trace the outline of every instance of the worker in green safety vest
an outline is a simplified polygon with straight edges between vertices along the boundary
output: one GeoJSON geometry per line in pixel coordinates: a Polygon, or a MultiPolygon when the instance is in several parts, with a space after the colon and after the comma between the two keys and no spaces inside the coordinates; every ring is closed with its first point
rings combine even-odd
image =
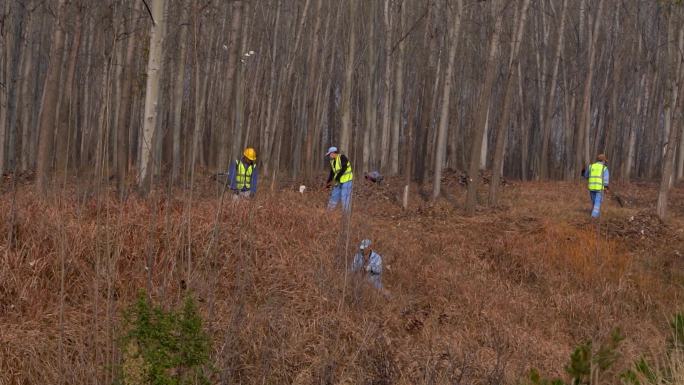
{"type": "Polygon", "coordinates": [[[607,157],[603,154],[598,154],[596,162],[589,165],[589,167],[582,170],[582,175],[588,182],[588,188],[592,204],[592,209],[591,216],[594,218],[598,218],[600,214],[600,209],[603,199],[604,191],[609,189],[609,171],[607,165],[607,157]]]}
{"type": "Polygon", "coordinates": [[[251,197],[255,195],[257,187],[258,173],[256,165],[256,152],[253,148],[249,147],[244,150],[242,159],[235,161],[229,171],[230,188],[238,197],[251,197]]]}

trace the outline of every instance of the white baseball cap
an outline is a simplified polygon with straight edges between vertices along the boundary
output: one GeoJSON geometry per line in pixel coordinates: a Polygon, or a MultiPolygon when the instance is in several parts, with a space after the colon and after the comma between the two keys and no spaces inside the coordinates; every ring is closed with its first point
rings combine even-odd
{"type": "Polygon", "coordinates": [[[334,146],[330,146],[332,147],[329,147],[327,153],[326,152],[325,156],[329,156],[331,153],[338,152],[338,148],[334,146]]]}

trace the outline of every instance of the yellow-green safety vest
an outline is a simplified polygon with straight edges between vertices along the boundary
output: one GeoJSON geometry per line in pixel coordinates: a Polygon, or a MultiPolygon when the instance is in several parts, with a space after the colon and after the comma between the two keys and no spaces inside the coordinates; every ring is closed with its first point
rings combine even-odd
{"type": "Polygon", "coordinates": [[[249,189],[251,188],[251,179],[254,167],[253,163],[246,168],[243,162],[236,160],[236,187],[238,190],[249,189]]]}
{"type": "Polygon", "coordinates": [[[590,165],[589,171],[588,184],[588,189],[591,191],[601,191],[604,189],[603,178],[603,173],[606,167],[603,163],[598,162],[590,165]]]}
{"type": "MultiPolygon", "coordinates": [[[[334,177],[333,176],[333,180],[336,181],[337,175],[342,168],[341,161],[341,155],[338,155],[330,162],[334,177]]],[[[353,179],[352,166],[350,161],[348,161],[347,167],[344,173],[340,178],[339,183],[345,183],[350,181],[353,179]]]]}

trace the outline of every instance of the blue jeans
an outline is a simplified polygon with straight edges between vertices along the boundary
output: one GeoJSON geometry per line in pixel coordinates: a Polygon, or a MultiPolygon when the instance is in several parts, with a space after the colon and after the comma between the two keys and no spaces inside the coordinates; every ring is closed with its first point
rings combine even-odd
{"type": "Polygon", "coordinates": [[[590,191],[590,196],[592,203],[593,208],[592,209],[591,216],[594,218],[598,218],[600,214],[600,209],[602,201],[603,193],[602,191],[590,191]]]}
{"type": "Polygon", "coordinates": [[[349,182],[338,184],[333,187],[328,204],[328,209],[335,209],[341,199],[343,210],[348,213],[351,209],[351,201],[352,185],[352,181],[349,182]]]}

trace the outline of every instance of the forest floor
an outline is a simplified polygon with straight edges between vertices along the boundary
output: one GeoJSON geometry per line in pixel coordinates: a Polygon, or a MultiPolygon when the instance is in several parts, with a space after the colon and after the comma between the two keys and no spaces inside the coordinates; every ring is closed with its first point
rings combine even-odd
{"type": "Polygon", "coordinates": [[[150,290],[155,301],[171,307],[189,290],[197,297],[212,341],[214,375],[233,379],[233,383],[300,384],[518,384],[533,367],[550,376],[564,376],[564,368],[574,347],[585,341],[601,342],[618,326],[626,336],[616,368],[624,369],[642,354],[662,352],[669,334],[668,322],[673,312],[680,311],[684,289],[684,187],[673,189],[670,200],[671,219],[664,224],[654,215],[657,184],[647,182],[613,186],[627,202],[622,208],[613,199],[605,202],[599,224],[589,219],[589,194],[580,182],[510,183],[504,187],[501,207],[479,209],[474,217],[465,217],[462,205],[465,191],[453,175],[446,178],[447,198],[430,205],[413,190],[408,211],[399,207],[399,180],[379,185],[356,181],[351,224],[344,223],[339,212],[326,212],[327,191],[313,188],[300,195],[297,184],[271,194],[264,186],[254,201],[237,202],[222,198],[209,183],[196,193],[156,191],[146,200],[132,195],[123,203],[118,202],[114,193],[92,195],[72,186],[45,199],[38,199],[29,184],[2,191],[0,202],[0,384],[51,383],[91,383],[94,376],[107,384],[115,380],[120,356],[119,337],[121,314],[141,290],[150,290]],[[383,294],[343,269],[362,238],[372,238],[374,249],[384,257],[383,294]]]}

